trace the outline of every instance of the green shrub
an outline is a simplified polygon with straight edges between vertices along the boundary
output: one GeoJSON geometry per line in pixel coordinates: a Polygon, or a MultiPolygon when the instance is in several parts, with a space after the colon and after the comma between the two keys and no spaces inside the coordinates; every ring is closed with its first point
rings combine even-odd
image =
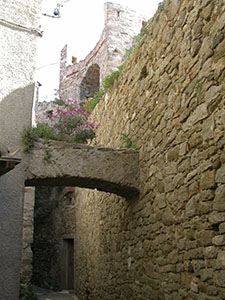
{"type": "Polygon", "coordinates": [[[121,140],[123,145],[119,148],[126,148],[136,150],[137,148],[137,147],[126,134],[122,133],[120,140],[121,140]]]}
{"type": "Polygon", "coordinates": [[[99,92],[95,94],[91,100],[89,98],[87,101],[84,105],[84,107],[88,112],[92,112],[95,107],[99,102],[99,101],[103,99],[104,96],[108,90],[113,84],[115,80],[119,77],[124,66],[122,65],[117,68],[119,69],[115,71],[111,71],[111,73],[104,78],[102,86],[99,90],[99,92]]]}
{"type": "Polygon", "coordinates": [[[115,80],[117,80],[117,79],[121,73],[122,69],[123,69],[123,65],[122,65],[117,68],[119,69],[115,71],[111,71],[111,73],[104,78],[103,83],[103,88],[105,93],[106,93],[108,89],[112,86],[115,80]]]}
{"type": "Polygon", "coordinates": [[[59,137],[55,134],[54,129],[55,128],[48,127],[50,126],[46,123],[37,123],[36,127],[32,127],[30,126],[25,128],[22,135],[22,139],[24,146],[23,152],[28,153],[34,145],[35,141],[36,141],[40,138],[42,138],[48,140],[52,139],[55,140],[59,140],[59,137]]]}
{"type": "Polygon", "coordinates": [[[37,296],[35,295],[31,285],[27,284],[21,284],[20,287],[20,292],[19,299],[24,300],[38,300],[37,296]]]}

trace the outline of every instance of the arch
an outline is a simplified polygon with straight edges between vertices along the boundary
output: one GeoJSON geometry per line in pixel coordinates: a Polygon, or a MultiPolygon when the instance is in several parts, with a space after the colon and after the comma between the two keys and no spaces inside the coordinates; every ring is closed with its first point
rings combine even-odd
{"type": "Polygon", "coordinates": [[[92,147],[88,145],[74,144],[69,144],[61,142],[51,141],[46,144],[40,142],[35,146],[30,155],[30,162],[28,170],[28,176],[26,180],[26,186],[74,186],[93,189],[97,188],[99,191],[103,191],[113,193],[128,199],[135,198],[139,195],[139,156],[138,151],[127,149],[118,149],[102,147],[92,147]],[[51,155],[51,162],[47,166],[44,159],[47,150],[51,155]]]}
{"type": "Polygon", "coordinates": [[[100,82],[100,68],[98,64],[92,64],[88,69],[81,83],[80,88],[80,100],[83,101],[88,98],[90,98],[94,96],[99,90],[100,82]]]}

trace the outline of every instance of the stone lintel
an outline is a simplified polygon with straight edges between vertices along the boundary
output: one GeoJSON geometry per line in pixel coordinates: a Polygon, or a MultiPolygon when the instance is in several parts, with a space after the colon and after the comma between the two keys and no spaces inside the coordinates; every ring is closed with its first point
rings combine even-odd
{"type": "Polygon", "coordinates": [[[30,155],[31,156],[26,183],[27,186],[75,186],[113,193],[129,199],[139,196],[139,155],[138,151],[127,149],[108,148],[100,146],[93,147],[88,145],[66,143],[53,141],[47,142],[39,141],[35,146],[30,155]]]}

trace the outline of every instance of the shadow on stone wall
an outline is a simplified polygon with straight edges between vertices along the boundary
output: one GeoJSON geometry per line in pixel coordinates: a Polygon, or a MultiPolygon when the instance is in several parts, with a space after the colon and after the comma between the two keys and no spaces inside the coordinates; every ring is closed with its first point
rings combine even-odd
{"type": "Polygon", "coordinates": [[[31,125],[32,115],[32,111],[34,88],[34,82],[22,88],[18,88],[1,100],[0,105],[0,134],[1,142],[9,147],[11,151],[15,150],[15,147],[21,146],[21,134],[25,126],[31,125]]]}
{"type": "MultiPolygon", "coordinates": [[[[24,190],[24,184],[26,176],[27,168],[29,161],[28,155],[15,169],[0,177],[0,259],[1,263],[0,274],[0,299],[18,299],[19,292],[20,268],[22,245],[23,204],[24,190]]],[[[32,108],[34,84],[29,84],[28,86],[17,89],[1,100],[0,105],[0,141],[8,147],[10,151],[13,151],[19,147],[21,147],[21,134],[24,127],[31,124],[32,108]]]]}

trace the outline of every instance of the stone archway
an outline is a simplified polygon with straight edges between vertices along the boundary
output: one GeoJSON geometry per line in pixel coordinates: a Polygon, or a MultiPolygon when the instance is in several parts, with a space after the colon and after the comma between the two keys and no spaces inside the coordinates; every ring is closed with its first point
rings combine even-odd
{"type": "Polygon", "coordinates": [[[86,74],[83,79],[80,86],[80,100],[83,101],[88,98],[92,97],[99,91],[100,81],[100,68],[98,64],[94,64],[90,66],[86,73],[86,74]]]}
{"type": "Polygon", "coordinates": [[[129,199],[138,197],[139,193],[139,155],[138,151],[127,149],[119,149],[103,147],[92,147],[88,145],[72,144],[54,141],[50,141],[46,143],[39,141],[35,146],[30,155],[30,162],[28,170],[28,176],[26,182],[26,186],[74,186],[93,189],[97,188],[99,191],[110,192],[129,199]],[[47,164],[45,158],[47,153],[51,156],[51,161],[47,164]]]}
{"type": "Polygon", "coordinates": [[[73,187],[83,187],[116,194],[130,200],[138,199],[140,188],[139,183],[139,154],[137,150],[109,148],[101,146],[93,146],[78,144],[71,144],[55,141],[47,141],[40,140],[36,142],[34,147],[29,155],[30,161],[28,168],[28,175],[26,181],[26,186],[36,186],[35,198],[34,221],[34,234],[32,239],[33,263],[33,273],[32,282],[36,285],[44,287],[53,287],[56,289],[73,289],[75,277],[71,268],[74,264],[73,255],[76,244],[74,244],[75,228],[73,224],[74,220],[74,213],[76,197],[76,191],[73,187]],[[46,161],[46,153],[51,159],[46,161]]]}

